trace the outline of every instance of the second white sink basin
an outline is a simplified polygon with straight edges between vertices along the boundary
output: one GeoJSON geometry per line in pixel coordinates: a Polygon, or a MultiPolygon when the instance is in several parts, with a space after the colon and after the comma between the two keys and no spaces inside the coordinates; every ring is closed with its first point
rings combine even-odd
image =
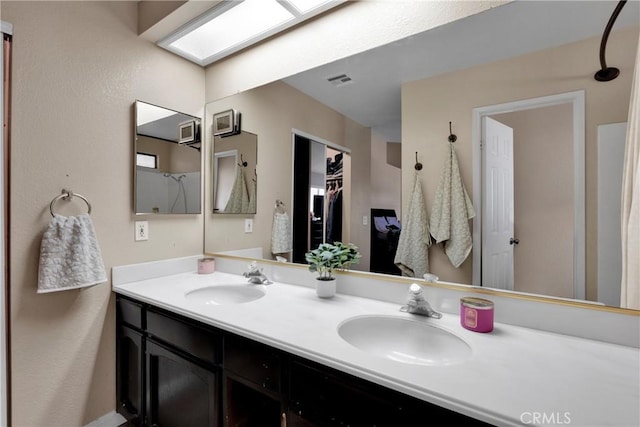
{"type": "Polygon", "coordinates": [[[343,322],[338,328],[338,333],[342,339],[361,350],[380,357],[403,363],[421,365],[448,365],[463,362],[471,357],[471,347],[463,340],[451,332],[424,322],[393,316],[374,315],[354,317],[343,322]]]}
{"type": "Polygon", "coordinates": [[[262,298],[265,294],[264,286],[260,285],[234,284],[222,284],[209,286],[193,290],[185,293],[185,297],[192,300],[199,301],[207,305],[214,305],[237,304],[249,302],[262,298]]]}

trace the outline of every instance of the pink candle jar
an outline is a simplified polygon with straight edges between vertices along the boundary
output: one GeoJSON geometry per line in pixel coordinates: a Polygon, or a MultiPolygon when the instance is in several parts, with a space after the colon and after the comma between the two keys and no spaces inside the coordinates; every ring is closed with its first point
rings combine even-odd
{"type": "Polygon", "coordinates": [[[215,258],[202,258],[198,260],[198,274],[210,274],[214,272],[215,270],[215,258]]]}
{"type": "Polygon", "coordinates": [[[494,304],[492,301],[475,297],[464,297],[460,299],[460,317],[461,325],[465,328],[477,332],[490,332],[493,330],[494,314],[494,304]]]}

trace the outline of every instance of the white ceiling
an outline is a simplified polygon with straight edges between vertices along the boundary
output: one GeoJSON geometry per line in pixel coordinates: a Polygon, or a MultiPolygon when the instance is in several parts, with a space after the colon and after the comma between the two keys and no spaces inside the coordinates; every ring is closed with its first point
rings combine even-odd
{"type": "MultiPolygon", "coordinates": [[[[518,0],[513,2],[381,47],[283,79],[283,81],[363,125],[372,128],[390,141],[400,141],[400,92],[402,83],[491,62],[597,36],[601,37],[618,1],[578,1],[518,0]],[[326,79],[344,73],[351,77],[354,82],[337,88],[326,79]]],[[[614,24],[613,31],[640,25],[640,0],[632,0],[627,2],[614,24]]],[[[594,63],[599,64],[599,51],[593,51],[594,63]]],[[[599,68],[587,71],[595,73],[599,68]]]]}

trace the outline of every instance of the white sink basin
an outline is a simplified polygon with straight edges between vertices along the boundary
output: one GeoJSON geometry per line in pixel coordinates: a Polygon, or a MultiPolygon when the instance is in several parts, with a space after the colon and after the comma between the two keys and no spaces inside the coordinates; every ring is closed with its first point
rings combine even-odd
{"type": "Polygon", "coordinates": [[[349,319],[340,324],[338,328],[338,333],[342,339],[359,349],[377,356],[403,363],[421,365],[448,365],[462,362],[470,358],[472,353],[469,345],[455,334],[433,325],[418,321],[394,316],[381,316],[360,316],[349,319]]]}
{"type": "Polygon", "coordinates": [[[260,285],[246,284],[222,284],[209,286],[193,290],[185,293],[187,299],[198,301],[207,305],[214,305],[237,304],[250,302],[259,299],[265,295],[264,286],[260,285]]]}

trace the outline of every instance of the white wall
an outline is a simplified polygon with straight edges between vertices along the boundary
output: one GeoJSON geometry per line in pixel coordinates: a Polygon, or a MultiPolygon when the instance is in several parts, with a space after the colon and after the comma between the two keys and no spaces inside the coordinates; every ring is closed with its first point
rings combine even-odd
{"type": "MultiPolygon", "coordinates": [[[[118,265],[198,254],[202,251],[202,215],[143,217],[149,220],[151,240],[134,243],[133,186],[133,103],[137,99],[202,117],[204,106],[204,70],[137,37],[137,1],[99,2],[1,2],[2,19],[14,24],[11,179],[11,273],[10,292],[12,425],[18,427],[81,426],[115,409],[115,321],[113,300],[109,282],[89,289],[38,295],[36,291],[39,247],[42,234],[50,219],[48,204],[65,187],[88,197],[93,207],[92,216],[107,270],[118,265]]],[[[67,212],[76,214],[84,205],[78,204],[67,212]]]]}
{"type": "Polygon", "coordinates": [[[281,79],[303,71],[389,43],[483,11],[511,1],[458,0],[454,1],[425,1],[368,0],[364,1],[349,1],[332,11],[285,33],[208,67],[206,71],[206,98],[209,102],[281,79]]]}

